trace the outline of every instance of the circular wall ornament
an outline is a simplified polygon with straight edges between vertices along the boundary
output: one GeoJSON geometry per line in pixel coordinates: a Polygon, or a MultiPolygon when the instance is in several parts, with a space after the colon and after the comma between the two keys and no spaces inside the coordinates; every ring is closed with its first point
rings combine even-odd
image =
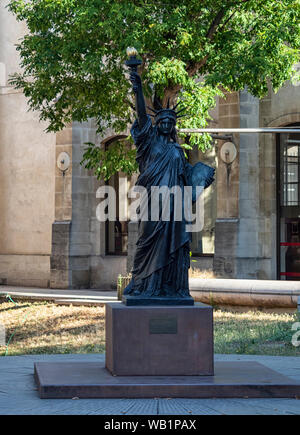
{"type": "Polygon", "coordinates": [[[57,166],[60,170],[64,172],[65,171],[69,168],[70,164],[70,158],[69,154],[65,152],[61,152],[58,156],[57,161],[57,166]]]}
{"type": "Polygon", "coordinates": [[[235,159],[237,155],[237,150],[235,144],[232,142],[225,142],[222,146],[220,152],[220,156],[222,160],[226,163],[232,163],[235,159]]]}

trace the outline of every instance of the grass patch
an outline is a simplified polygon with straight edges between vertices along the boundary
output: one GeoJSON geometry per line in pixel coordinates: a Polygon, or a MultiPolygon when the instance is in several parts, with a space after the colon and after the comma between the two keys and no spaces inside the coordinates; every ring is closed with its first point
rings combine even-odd
{"type": "MultiPolygon", "coordinates": [[[[45,302],[37,302],[31,303],[18,301],[16,306],[13,302],[6,302],[0,303],[0,323],[4,325],[6,330],[6,344],[12,335],[8,348],[7,355],[40,354],[95,353],[100,353],[104,352],[105,345],[104,312],[104,307],[68,306],[57,305],[53,303],[45,302]]],[[[6,352],[6,346],[0,346],[0,355],[4,356],[6,352]]]]}
{"type": "Polygon", "coordinates": [[[292,336],[296,333],[292,329],[292,325],[296,322],[300,322],[300,317],[298,313],[269,313],[258,311],[251,311],[244,313],[237,313],[220,310],[214,310],[215,353],[226,354],[247,354],[285,356],[300,356],[300,346],[296,347],[292,345],[292,336]]]}
{"type": "MultiPolygon", "coordinates": [[[[15,303],[4,300],[0,305],[0,323],[6,327],[6,344],[10,338],[9,346],[0,346],[0,355],[47,354],[90,353],[101,353],[105,351],[105,330],[104,307],[98,306],[93,307],[87,306],[63,306],[48,302],[37,302],[19,301],[15,303]]],[[[236,313],[223,311],[218,309],[214,311],[215,352],[226,354],[254,354],[300,356],[300,347],[294,347],[291,342],[294,333],[292,326],[294,322],[300,322],[299,314],[282,313],[282,314],[259,312],[236,313]]]]}

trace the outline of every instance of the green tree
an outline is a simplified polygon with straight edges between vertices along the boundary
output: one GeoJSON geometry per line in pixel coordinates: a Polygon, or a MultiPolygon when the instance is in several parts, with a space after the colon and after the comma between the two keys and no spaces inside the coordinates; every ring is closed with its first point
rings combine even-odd
{"type": "MultiPolygon", "coordinates": [[[[141,70],[145,93],[151,104],[157,97],[164,105],[169,96],[173,103],[179,98],[180,106],[187,108],[189,116],[180,120],[180,127],[190,128],[205,127],[209,118],[209,110],[215,105],[215,96],[223,90],[236,91],[246,88],[254,95],[260,97],[267,93],[269,83],[276,90],[288,79],[292,77],[294,64],[299,61],[300,29],[300,0],[142,0],[11,0],[8,6],[18,19],[25,21],[28,27],[28,33],[17,47],[20,55],[23,72],[12,77],[11,82],[15,87],[23,90],[31,108],[40,111],[40,119],[48,121],[48,131],[58,131],[71,120],[84,121],[92,117],[96,119],[99,133],[109,126],[121,133],[134,118],[133,101],[124,63],[128,46],[136,47],[143,61],[141,70]]],[[[121,142],[106,153],[90,143],[85,154],[85,162],[88,168],[93,168],[98,176],[108,178],[116,169],[130,173],[135,169],[133,152],[129,153],[121,142]]],[[[209,145],[209,137],[205,135],[193,135],[186,143],[186,148],[196,145],[203,149],[209,145]]]]}

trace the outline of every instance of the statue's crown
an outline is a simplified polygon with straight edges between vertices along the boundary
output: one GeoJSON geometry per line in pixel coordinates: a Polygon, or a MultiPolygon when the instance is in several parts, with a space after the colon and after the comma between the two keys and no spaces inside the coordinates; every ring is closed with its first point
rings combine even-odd
{"type": "Polygon", "coordinates": [[[149,114],[155,118],[155,124],[159,123],[162,119],[167,118],[171,118],[176,124],[176,120],[181,117],[185,116],[187,115],[182,115],[178,116],[184,109],[182,109],[176,112],[175,108],[176,109],[179,103],[178,103],[172,108],[169,107],[169,98],[168,101],[167,106],[168,107],[164,108],[158,103],[159,107],[160,106],[158,110],[148,107],[148,109],[152,111],[155,114],[149,114]]]}

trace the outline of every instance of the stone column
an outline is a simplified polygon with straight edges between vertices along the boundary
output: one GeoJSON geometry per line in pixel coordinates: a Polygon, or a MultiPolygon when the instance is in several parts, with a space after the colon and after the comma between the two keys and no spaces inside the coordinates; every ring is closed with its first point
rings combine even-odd
{"type": "Polygon", "coordinates": [[[70,236],[70,231],[71,221],[55,221],[52,226],[52,250],[50,260],[50,288],[55,288],[66,289],[70,287],[70,275],[69,258],[70,236]]]}
{"type": "MultiPolygon", "coordinates": [[[[258,236],[260,226],[259,211],[259,134],[240,134],[240,172],[239,195],[239,228],[237,250],[237,278],[257,279],[257,260],[261,255],[258,236]]],[[[245,90],[240,92],[240,128],[254,128],[259,127],[259,100],[245,90]]]]}
{"type": "Polygon", "coordinates": [[[72,144],[73,154],[72,200],[72,223],[70,235],[70,284],[71,288],[90,288],[90,260],[92,252],[91,231],[92,204],[95,196],[94,187],[94,180],[91,172],[85,169],[80,163],[82,159],[84,150],[86,147],[85,142],[91,142],[95,143],[96,133],[92,119],[83,123],[73,122],[72,144]]]}
{"type": "MultiPolygon", "coordinates": [[[[217,218],[215,224],[215,250],[213,266],[214,274],[219,277],[228,278],[235,278],[237,271],[236,256],[237,242],[239,203],[238,205],[239,193],[239,154],[232,163],[228,164],[224,162],[220,157],[220,150],[223,144],[219,140],[218,144],[217,189],[217,218]]],[[[239,109],[239,93],[232,93],[226,94],[224,98],[219,99],[219,128],[236,128],[240,126],[239,109]]],[[[238,135],[234,135],[234,142],[238,151],[238,135]]]]}
{"type": "Polygon", "coordinates": [[[55,170],[55,220],[52,225],[52,245],[50,261],[50,288],[63,288],[65,289],[70,287],[70,267],[69,260],[70,238],[70,234],[72,215],[72,125],[69,126],[56,134],[55,170]],[[64,173],[57,167],[57,159],[62,152],[68,153],[70,160],[70,164],[68,169],[64,173]]]}
{"type": "Polygon", "coordinates": [[[56,167],[55,220],[52,230],[51,280],[50,284],[52,288],[90,288],[90,260],[92,254],[99,253],[96,247],[100,242],[97,231],[97,223],[92,215],[95,193],[94,178],[89,171],[80,165],[85,147],[85,142],[95,142],[96,130],[91,120],[84,123],[73,123],[57,134],[56,152],[57,156],[63,151],[69,154],[71,161],[70,167],[64,174],[56,167]]]}

